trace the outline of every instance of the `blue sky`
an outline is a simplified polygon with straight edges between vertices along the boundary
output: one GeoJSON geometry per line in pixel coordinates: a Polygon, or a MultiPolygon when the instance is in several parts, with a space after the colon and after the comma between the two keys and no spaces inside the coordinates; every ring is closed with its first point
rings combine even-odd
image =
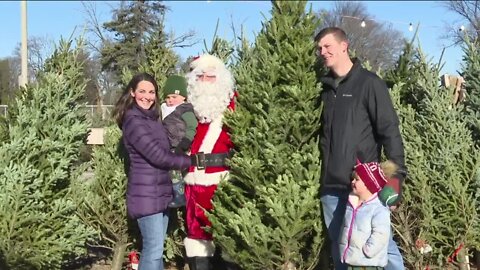
{"type": "MultiPolygon", "coordinates": [[[[259,32],[265,18],[270,18],[271,5],[269,1],[165,1],[170,10],[166,16],[166,30],[172,31],[177,35],[193,30],[196,32],[196,39],[202,41],[190,48],[176,49],[183,58],[201,53],[204,48],[203,38],[210,44],[218,19],[220,23],[218,35],[232,41],[233,33],[231,27],[232,23],[238,31],[242,25],[252,42],[255,33],[259,32]]],[[[406,38],[411,38],[413,33],[408,31],[408,23],[420,23],[419,34],[420,43],[425,53],[437,62],[442,48],[451,44],[449,40],[439,39],[445,31],[445,22],[455,27],[460,18],[456,15],[449,12],[437,2],[431,1],[365,1],[369,13],[373,15],[376,21],[390,25],[404,33],[406,38]]],[[[28,1],[28,35],[42,37],[55,41],[61,36],[68,37],[75,31],[75,35],[81,33],[86,21],[86,16],[81,1],[28,1]]],[[[0,58],[12,55],[15,47],[20,41],[20,1],[0,1],[0,13],[2,20],[0,27],[0,58]]],[[[462,54],[461,48],[454,46],[447,48],[443,59],[447,62],[442,72],[454,74],[460,69],[462,54]]],[[[113,1],[100,1],[96,3],[100,22],[111,20],[110,8],[119,4],[113,1]]],[[[328,9],[332,7],[332,1],[311,1],[314,12],[324,8],[328,9]]]]}

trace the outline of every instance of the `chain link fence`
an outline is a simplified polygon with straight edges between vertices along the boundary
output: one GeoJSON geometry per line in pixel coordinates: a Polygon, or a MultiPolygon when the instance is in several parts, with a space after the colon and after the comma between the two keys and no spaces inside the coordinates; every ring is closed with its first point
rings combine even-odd
{"type": "Polygon", "coordinates": [[[110,114],[114,107],[114,105],[101,105],[103,106],[95,105],[84,105],[85,109],[89,111],[87,112],[92,116],[97,113],[103,114],[105,116],[110,114]]]}
{"type": "Polygon", "coordinates": [[[84,108],[85,109],[88,116],[90,117],[91,121],[91,126],[92,128],[103,127],[107,125],[111,119],[111,113],[114,107],[114,105],[101,105],[103,106],[95,105],[85,105],[84,108]]]}

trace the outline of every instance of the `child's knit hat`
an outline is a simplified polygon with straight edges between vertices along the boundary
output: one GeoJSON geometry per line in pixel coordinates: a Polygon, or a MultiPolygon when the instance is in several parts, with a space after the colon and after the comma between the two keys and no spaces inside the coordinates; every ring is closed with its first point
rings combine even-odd
{"type": "Polygon", "coordinates": [[[187,96],[187,82],[185,77],[178,75],[172,75],[167,78],[163,91],[164,99],[165,97],[166,99],[167,95],[174,94],[180,95],[186,98],[187,96]]]}
{"type": "Polygon", "coordinates": [[[355,172],[358,176],[363,182],[368,190],[373,194],[379,191],[384,187],[387,182],[387,179],[385,175],[378,162],[362,163],[357,159],[357,163],[354,169],[355,172]]]}

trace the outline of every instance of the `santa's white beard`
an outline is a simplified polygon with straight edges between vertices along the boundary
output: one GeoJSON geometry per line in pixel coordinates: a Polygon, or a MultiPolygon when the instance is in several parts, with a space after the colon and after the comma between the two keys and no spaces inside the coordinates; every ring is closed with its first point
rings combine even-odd
{"type": "Polygon", "coordinates": [[[229,104],[232,97],[232,90],[225,87],[218,83],[204,82],[197,81],[194,86],[189,88],[189,101],[193,106],[195,113],[199,119],[200,123],[208,123],[222,115],[227,108],[229,104]]]}

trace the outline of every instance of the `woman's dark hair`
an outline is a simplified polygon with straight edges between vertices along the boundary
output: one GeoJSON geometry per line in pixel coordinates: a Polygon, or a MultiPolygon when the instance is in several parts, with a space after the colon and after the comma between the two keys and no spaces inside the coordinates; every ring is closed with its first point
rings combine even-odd
{"type": "Polygon", "coordinates": [[[156,100],[153,106],[156,106],[158,103],[158,86],[154,77],[147,73],[139,73],[134,75],[124,90],[121,97],[118,100],[112,112],[113,117],[120,128],[122,127],[124,113],[133,106],[134,102],[134,98],[131,96],[131,92],[135,90],[141,81],[147,81],[153,84],[154,88],[155,88],[156,100]]]}

